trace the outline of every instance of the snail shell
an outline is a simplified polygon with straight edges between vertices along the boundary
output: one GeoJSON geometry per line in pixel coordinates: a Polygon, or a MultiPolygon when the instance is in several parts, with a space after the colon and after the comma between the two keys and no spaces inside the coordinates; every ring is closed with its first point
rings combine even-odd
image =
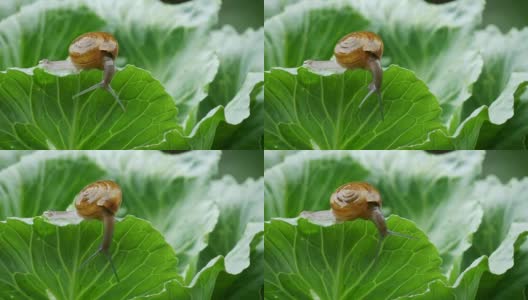
{"type": "Polygon", "coordinates": [[[77,69],[88,69],[93,68],[104,69],[104,62],[103,58],[107,56],[115,60],[118,54],[119,47],[117,41],[113,35],[105,32],[89,32],[77,37],[71,44],[69,48],[69,57],[77,69]]]}
{"type": "Polygon", "coordinates": [[[381,208],[382,202],[379,191],[369,184],[362,182],[351,182],[353,183],[348,183],[341,186],[331,195],[330,202],[332,212],[338,221],[343,221],[352,220],[357,218],[372,219],[372,208],[375,207],[381,208]]]}
{"type": "Polygon", "coordinates": [[[108,180],[101,180],[93,183],[83,188],[75,198],[74,202],[78,214],[84,218],[91,219],[98,219],[102,220],[106,214],[114,216],[120,206],[122,199],[122,192],[120,186],[115,182],[108,180]]]}
{"type": "Polygon", "coordinates": [[[383,54],[383,43],[381,38],[376,34],[372,32],[365,32],[353,32],[343,37],[336,45],[334,49],[334,54],[338,63],[343,67],[349,69],[359,68],[370,69],[367,62],[372,58],[380,60],[383,54]]]}

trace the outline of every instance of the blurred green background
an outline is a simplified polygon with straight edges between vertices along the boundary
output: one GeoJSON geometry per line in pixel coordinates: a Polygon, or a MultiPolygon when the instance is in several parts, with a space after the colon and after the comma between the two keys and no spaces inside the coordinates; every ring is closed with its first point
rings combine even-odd
{"type": "MultiPolygon", "coordinates": [[[[250,177],[255,179],[264,175],[264,151],[256,150],[247,151],[243,150],[223,150],[219,168],[219,172],[218,177],[229,174],[236,178],[239,183],[250,177]]],[[[487,151],[483,165],[482,178],[492,174],[496,175],[502,182],[506,182],[513,178],[520,178],[528,176],[528,151],[508,151],[503,150],[499,151],[487,151]]],[[[444,152],[434,152],[441,156],[444,152]]]]}
{"type": "MultiPolygon", "coordinates": [[[[229,24],[236,28],[238,32],[242,32],[248,28],[258,29],[264,25],[264,0],[222,0],[222,5],[219,17],[219,27],[229,24]]],[[[248,178],[258,178],[263,176],[264,168],[264,156],[263,151],[223,150],[219,168],[219,172],[218,177],[228,174],[233,176],[237,181],[241,182],[248,178]]],[[[187,0],[163,0],[163,2],[176,4],[189,1],[187,0]]],[[[179,151],[168,151],[174,153],[179,153],[179,151]]]]}
{"type": "MultiPolygon", "coordinates": [[[[528,0],[487,0],[483,18],[483,22],[484,26],[491,24],[497,25],[503,32],[508,32],[512,27],[520,28],[528,26],[528,0]]],[[[264,0],[223,0],[222,8],[220,14],[220,25],[231,24],[241,32],[248,27],[257,28],[263,26],[264,20],[264,0]]],[[[453,1],[455,0],[426,0],[427,2],[440,4],[453,1]]],[[[163,0],[163,2],[170,3],[179,3],[188,1],[190,0],[163,0]]]]}
{"type": "MultiPolygon", "coordinates": [[[[515,27],[519,29],[528,25],[528,0],[487,0],[483,18],[484,25],[494,24],[501,29],[502,32],[506,32],[515,27]]],[[[454,1],[452,0],[427,0],[427,2],[434,3],[444,3],[454,1]]]]}
{"type": "MultiPolygon", "coordinates": [[[[219,178],[225,175],[232,175],[238,182],[242,182],[249,178],[257,179],[263,176],[264,172],[264,150],[223,150],[219,164],[219,173],[214,177],[219,178]]],[[[167,151],[161,151],[163,152],[177,155],[188,151],[171,150],[167,151]]],[[[201,151],[205,152],[210,150],[194,150],[197,151],[201,151]]]]}
{"type": "Polygon", "coordinates": [[[514,177],[519,178],[528,176],[528,151],[507,151],[504,150],[500,151],[486,151],[486,157],[483,166],[483,176],[494,174],[504,183],[514,177]]]}
{"type": "MultiPolygon", "coordinates": [[[[222,0],[222,5],[219,17],[219,27],[227,24],[231,25],[241,32],[248,28],[256,29],[263,26],[264,22],[264,0],[222,0]]],[[[241,182],[248,178],[258,178],[263,176],[264,168],[264,155],[262,151],[223,150],[219,168],[219,172],[218,177],[228,174],[233,176],[237,181],[241,182]]],[[[189,0],[162,0],[166,3],[181,3],[189,0]]]]}
{"type": "MultiPolygon", "coordinates": [[[[496,25],[502,32],[506,33],[512,28],[516,28],[520,29],[524,27],[528,26],[528,0],[486,0],[486,5],[483,17],[483,27],[492,24],[496,25]]],[[[521,178],[520,177],[528,176],[528,151],[487,151],[483,167],[483,175],[486,176],[490,174],[494,174],[504,182],[513,177],[521,178]]],[[[452,0],[427,0],[427,2],[434,3],[444,3],[454,1],[452,0]]]]}
{"type": "MultiPolygon", "coordinates": [[[[240,32],[244,31],[246,28],[250,27],[256,29],[263,26],[264,22],[264,0],[222,0],[222,7],[219,16],[219,22],[220,26],[229,24],[236,28],[240,32]]],[[[163,2],[176,4],[189,1],[190,0],[162,0],[163,2]]]]}
{"type": "MultiPolygon", "coordinates": [[[[495,175],[504,183],[508,182],[511,178],[520,178],[528,176],[528,151],[511,150],[488,150],[486,153],[482,168],[482,173],[481,177],[483,178],[489,175],[495,175]]],[[[273,155],[268,155],[274,151],[267,150],[266,154],[268,158],[265,162],[268,168],[284,160],[285,157],[299,151],[294,150],[292,151],[281,151],[281,156],[273,155]]],[[[434,150],[432,151],[426,151],[432,154],[441,155],[451,152],[452,151],[442,151],[434,150]]]]}
{"type": "Polygon", "coordinates": [[[239,183],[250,177],[255,179],[263,176],[264,172],[264,154],[262,150],[224,150],[223,149],[219,167],[219,173],[218,177],[229,174],[236,178],[239,183]]]}
{"type": "Polygon", "coordinates": [[[486,8],[484,12],[484,24],[495,24],[504,32],[506,32],[513,27],[520,28],[528,26],[528,0],[488,0],[486,4],[486,8]]]}
{"type": "Polygon", "coordinates": [[[263,26],[264,22],[264,0],[223,0],[219,18],[220,25],[229,24],[235,27],[239,32],[249,27],[256,29],[263,26]]]}

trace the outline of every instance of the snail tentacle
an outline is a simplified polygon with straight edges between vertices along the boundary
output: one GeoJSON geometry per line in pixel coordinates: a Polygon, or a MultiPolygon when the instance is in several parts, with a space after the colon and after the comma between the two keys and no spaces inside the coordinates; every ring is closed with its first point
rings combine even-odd
{"type": "Polygon", "coordinates": [[[77,98],[96,89],[101,88],[103,88],[103,82],[100,82],[74,95],[73,98],[77,98]]]}

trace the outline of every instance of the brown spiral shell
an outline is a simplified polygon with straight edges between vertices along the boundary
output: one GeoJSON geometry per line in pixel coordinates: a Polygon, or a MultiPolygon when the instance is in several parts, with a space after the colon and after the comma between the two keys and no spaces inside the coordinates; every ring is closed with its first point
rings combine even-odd
{"type": "Polygon", "coordinates": [[[74,40],[69,47],[69,56],[73,64],[79,69],[88,69],[93,68],[104,69],[104,65],[103,58],[105,55],[110,56],[113,60],[117,57],[119,48],[117,41],[113,35],[105,32],[90,32],[81,35],[74,40]]]}
{"type": "Polygon", "coordinates": [[[372,32],[365,31],[361,32],[353,32],[343,37],[336,45],[334,49],[334,53],[336,60],[342,67],[350,69],[359,68],[368,69],[367,63],[370,55],[374,55],[376,59],[381,59],[384,47],[382,39],[376,34],[372,32]]]}
{"type": "Polygon", "coordinates": [[[77,195],[74,200],[75,205],[78,214],[84,218],[91,219],[98,219],[102,220],[105,214],[115,215],[120,206],[122,199],[122,192],[120,186],[113,181],[107,180],[103,180],[101,181],[97,181],[83,188],[77,195]]]}
{"type": "Polygon", "coordinates": [[[353,220],[357,218],[370,219],[372,214],[370,207],[375,206],[381,208],[382,200],[379,191],[369,184],[364,182],[351,182],[341,186],[332,194],[330,199],[331,209],[337,221],[342,221],[353,220]]]}

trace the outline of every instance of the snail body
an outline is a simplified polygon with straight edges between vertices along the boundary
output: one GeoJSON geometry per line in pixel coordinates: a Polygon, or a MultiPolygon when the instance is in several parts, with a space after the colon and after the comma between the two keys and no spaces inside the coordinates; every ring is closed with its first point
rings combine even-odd
{"type": "Polygon", "coordinates": [[[365,69],[371,72],[373,77],[372,81],[368,86],[369,91],[360,103],[359,107],[362,107],[363,104],[374,92],[378,94],[378,100],[380,108],[381,119],[384,120],[381,91],[383,72],[381,65],[381,60],[383,53],[384,46],[381,37],[372,32],[365,31],[349,33],[339,40],[335,46],[334,50],[335,62],[331,61],[320,61],[308,60],[303,65],[316,69],[336,69],[340,68],[349,69],[365,69]]]}
{"type": "Polygon", "coordinates": [[[104,180],[95,182],[83,188],[76,196],[74,202],[76,209],[78,215],[86,219],[97,219],[102,221],[104,225],[103,240],[98,250],[87,259],[82,265],[83,267],[94,258],[97,254],[101,253],[106,256],[118,282],[119,278],[110,254],[110,248],[114,230],[115,218],[115,214],[119,208],[122,200],[122,192],[120,186],[115,182],[108,180],[104,180]]]}
{"type": "Polygon", "coordinates": [[[62,68],[69,63],[77,70],[100,69],[104,71],[102,81],[80,92],[73,96],[75,98],[79,97],[98,88],[104,89],[112,95],[124,111],[124,106],[115,92],[110,85],[113,77],[116,71],[115,63],[119,50],[118,42],[113,35],[105,32],[89,32],[78,37],[69,45],[69,57],[67,61],[52,61],[44,60],[39,63],[44,67],[49,69],[58,68],[62,68]]]}

